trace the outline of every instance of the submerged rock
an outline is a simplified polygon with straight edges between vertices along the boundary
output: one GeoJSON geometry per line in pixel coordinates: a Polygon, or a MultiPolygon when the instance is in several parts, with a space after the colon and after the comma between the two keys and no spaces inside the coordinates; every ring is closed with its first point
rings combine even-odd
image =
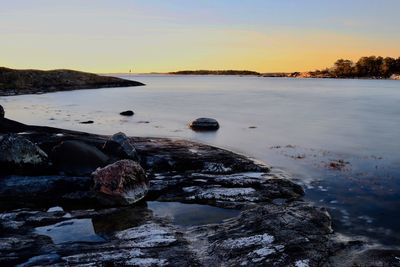
{"type": "Polygon", "coordinates": [[[5,117],[5,113],[4,109],[0,104],[0,119],[5,117]]]}
{"type": "Polygon", "coordinates": [[[3,165],[12,167],[13,166],[18,166],[22,167],[27,165],[30,166],[41,165],[47,162],[47,154],[36,145],[29,140],[19,135],[15,134],[8,134],[6,135],[0,136],[0,164],[3,165]]]}
{"type": "Polygon", "coordinates": [[[61,172],[72,175],[89,175],[95,170],[99,167],[104,167],[108,162],[109,157],[97,148],[93,146],[80,141],[68,140],[70,141],[65,141],[58,145],[53,148],[51,155],[51,159],[54,164],[55,168],[61,172]]]}
{"type": "Polygon", "coordinates": [[[121,202],[123,204],[132,204],[144,198],[148,191],[148,179],[142,167],[138,163],[131,160],[121,160],[105,167],[97,169],[92,175],[94,182],[94,190],[100,193],[100,197],[108,197],[106,200],[121,202]]]}
{"type": "Polygon", "coordinates": [[[199,131],[209,131],[218,130],[219,128],[219,124],[215,119],[209,118],[199,118],[191,122],[189,126],[194,130],[199,131]]]}
{"type": "Polygon", "coordinates": [[[83,121],[79,123],[81,124],[92,124],[95,122],[91,120],[87,120],[89,121],[83,121]]]}
{"type": "Polygon", "coordinates": [[[130,159],[134,160],[138,160],[139,159],[138,154],[135,147],[132,142],[124,133],[120,132],[115,134],[107,141],[103,147],[103,150],[107,153],[109,153],[116,156],[117,157],[130,159]]]}
{"type": "Polygon", "coordinates": [[[120,112],[120,115],[125,116],[133,116],[134,114],[135,113],[131,110],[127,110],[127,111],[120,112]]]}

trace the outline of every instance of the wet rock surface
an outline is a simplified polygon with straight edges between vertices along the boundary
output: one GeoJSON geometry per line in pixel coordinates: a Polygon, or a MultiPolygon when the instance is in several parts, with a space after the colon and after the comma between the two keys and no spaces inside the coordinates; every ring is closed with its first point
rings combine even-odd
{"type": "MultiPolygon", "coordinates": [[[[149,191],[143,200],[129,206],[109,206],[97,201],[95,181],[90,175],[77,176],[60,175],[57,165],[34,176],[0,173],[0,266],[13,266],[17,264],[24,266],[247,266],[399,266],[400,250],[373,246],[352,238],[345,239],[334,233],[328,212],[302,200],[303,190],[300,186],[290,181],[284,172],[266,166],[251,159],[225,150],[189,141],[158,138],[128,138],[140,157],[140,162],[119,159],[135,166],[140,164],[149,180],[149,191]],[[167,216],[162,216],[146,205],[147,201],[176,202],[207,205],[241,211],[228,219],[209,224],[186,226],[177,225],[167,216]]],[[[110,159],[118,158],[115,153],[111,155],[105,146],[111,137],[94,135],[51,128],[28,126],[7,120],[0,120],[0,132],[26,132],[21,135],[48,153],[63,142],[80,142],[91,148],[96,148],[110,159]]],[[[117,162],[111,173],[125,171],[117,162]]],[[[143,176],[140,181],[148,182],[143,176]]]]}

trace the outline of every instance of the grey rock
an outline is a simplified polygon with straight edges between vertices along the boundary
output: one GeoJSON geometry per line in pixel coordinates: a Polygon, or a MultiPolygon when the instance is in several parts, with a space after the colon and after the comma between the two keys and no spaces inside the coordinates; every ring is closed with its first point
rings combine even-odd
{"type": "Polygon", "coordinates": [[[134,145],[131,139],[127,137],[124,133],[120,132],[115,134],[104,144],[103,149],[106,153],[109,153],[117,157],[122,158],[130,159],[134,160],[138,160],[139,158],[138,154],[134,145]]]}
{"type": "Polygon", "coordinates": [[[194,130],[197,131],[214,131],[219,129],[219,124],[215,119],[209,118],[199,118],[191,122],[189,126],[194,130]]]}
{"type": "Polygon", "coordinates": [[[0,164],[8,164],[24,166],[25,165],[41,165],[47,162],[47,154],[36,145],[29,140],[19,135],[15,134],[9,134],[0,136],[0,164]]]}
{"type": "Polygon", "coordinates": [[[148,179],[142,167],[138,163],[131,160],[121,160],[102,168],[97,169],[92,175],[94,183],[94,190],[99,193],[102,197],[106,196],[108,201],[117,201],[123,204],[132,204],[144,198],[148,191],[148,179]]]}

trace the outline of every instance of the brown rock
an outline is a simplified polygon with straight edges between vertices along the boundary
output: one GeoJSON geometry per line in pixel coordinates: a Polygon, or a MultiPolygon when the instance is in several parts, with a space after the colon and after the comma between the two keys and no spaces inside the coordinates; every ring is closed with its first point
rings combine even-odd
{"type": "Polygon", "coordinates": [[[111,199],[123,204],[132,204],[142,199],[148,193],[148,180],[144,170],[137,162],[130,160],[121,160],[102,168],[97,169],[92,175],[94,182],[94,190],[100,193],[99,195],[109,200],[111,199]]]}

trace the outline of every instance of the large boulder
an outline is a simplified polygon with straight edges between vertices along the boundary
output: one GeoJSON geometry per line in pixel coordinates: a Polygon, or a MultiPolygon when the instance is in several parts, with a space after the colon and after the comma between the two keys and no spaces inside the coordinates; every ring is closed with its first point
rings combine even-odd
{"type": "Polygon", "coordinates": [[[0,104],[0,119],[5,117],[5,113],[4,109],[0,104]]]}
{"type": "Polygon", "coordinates": [[[85,143],[80,141],[65,141],[58,145],[53,148],[51,155],[51,159],[55,167],[59,172],[67,174],[72,175],[80,176],[89,175],[95,170],[99,167],[103,167],[107,165],[109,158],[104,153],[94,146],[85,143]]]}
{"type": "Polygon", "coordinates": [[[41,165],[46,163],[48,158],[47,154],[36,145],[29,140],[19,135],[15,134],[9,134],[0,136],[0,164],[3,166],[10,166],[8,167],[19,166],[21,167],[26,166],[30,166],[41,165]]]}
{"type": "Polygon", "coordinates": [[[132,204],[144,198],[148,191],[148,187],[149,181],[143,168],[137,162],[130,160],[121,160],[102,168],[98,169],[92,173],[94,184],[94,190],[99,193],[99,197],[105,201],[123,204],[132,204]]]}
{"type": "Polygon", "coordinates": [[[190,123],[189,127],[196,131],[214,131],[219,129],[219,124],[217,120],[210,118],[198,118],[190,123]]]}
{"type": "Polygon", "coordinates": [[[124,133],[120,132],[115,134],[104,144],[103,149],[106,153],[110,154],[118,158],[137,160],[139,159],[138,154],[133,143],[124,133]]]}

